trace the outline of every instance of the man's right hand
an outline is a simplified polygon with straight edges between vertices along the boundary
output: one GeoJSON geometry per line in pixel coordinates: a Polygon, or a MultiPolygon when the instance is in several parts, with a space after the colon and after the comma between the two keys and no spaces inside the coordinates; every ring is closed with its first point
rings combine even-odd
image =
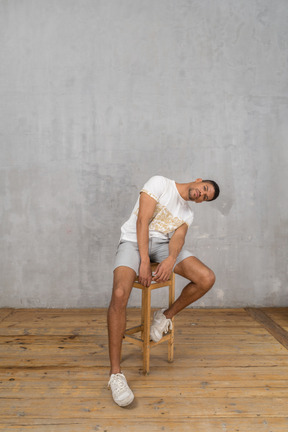
{"type": "Polygon", "coordinates": [[[146,287],[148,287],[151,285],[152,277],[150,262],[150,261],[148,262],[142,262],[140,263],[139,272],[139,277],[138,279],[141,284],[146,287]]]}

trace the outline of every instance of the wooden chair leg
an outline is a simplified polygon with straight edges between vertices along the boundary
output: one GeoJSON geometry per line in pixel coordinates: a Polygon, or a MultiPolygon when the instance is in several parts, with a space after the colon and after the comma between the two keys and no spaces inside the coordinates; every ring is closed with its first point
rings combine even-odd
{"type": "MultiPolygon", "coordinates": [[[[168,285],[161,283],[157,284],[157,283],[150,285],[150,287],[145,287],[136,279],[133,286],[142,290],[142,300],[141,321],[141,325],[126,329],[124,338],[130,343],[142,348],[143,354],[143,374],[149,374],[150,366],[150,354],[151,346],[155,346],[150,341],[150,332],[151,310],[151,291],[168,285]],[[135,337],[134,334],[140,332],[141,332],[141,340],[139,337],[135,337]]],[[[158,342],[159,343],[168,341],[168,361],[172,362],[174,358],[174,319],[172,319],[173,327],[170,333],[170,337],[166,336],[163,340],[158,342]]],[[[173,305],[175,298],[175,276],[174,272],[168,284],[169,286],[169,306],[173,305]]],[[[156,264],[152,264],[152,269],[154,268],[156,264]]]]}
{"type": "Polygon", "coordinates": [[[172,329],[170,337],[168,344],[168,362],[172,363],[174,360],[174,333],[173,329],[172,329]]]}
{"type": "Polygon", "coordinates": [[[146,290],[142,289],[142,299],[141,316],[141,339],[144,340],[144,329],[145,313],[145,306],[144,308],[145,302],[145,291],[146,290]]]}
{"type": "Polygon", "coordinates": [[[151,307],[151,289],[150,287],[143,289],[144,295],[144,306],[142,303],[142,309],[144,309],[144,325],[143,346],[143,373],[145,374],[149,374],[150,366],[150,329],[151,307]]]}
{"type": "MultiPolygon", "coordinates": [[[[168,343],[168,362],[173,362],[174,360],[174,318],[172,318],[172,328],[169,342],[168,343]]],[[[174,303],[175,299],[175,275],[173,272],[171,284],[169,288],[169,307],[174,303]]]]}

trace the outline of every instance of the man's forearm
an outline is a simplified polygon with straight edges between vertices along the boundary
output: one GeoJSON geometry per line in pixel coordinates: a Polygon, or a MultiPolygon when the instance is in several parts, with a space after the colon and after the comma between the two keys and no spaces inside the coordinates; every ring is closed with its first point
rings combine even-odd
{"type": "Polygon", "coordinates": [[[160,263],[157,267],[153,280],[157,282],[164,281],[168,280],[174,267],[177,258],[184,244],[184,239],[183,235],[179,235],[176,231],[171,238],[169,244],[169,256],[160,263]]]}
{"type": "Polygon", "coordinates": [[[140,256],[139,278],[139,282],[144,286],[149,287],[151,283],[152,277],[150,264],[149,251],[149,224],[146,219],[138,218],[136,228],[137,226],[137,239],[140,256]]]}
{"type": "Polygon", "coordinates": [[[150,262],[149,255],[149,225],[147,221],[141,219],[137,219],[137,239],[141,262],[146,262],[144,261],[150,262]]]}

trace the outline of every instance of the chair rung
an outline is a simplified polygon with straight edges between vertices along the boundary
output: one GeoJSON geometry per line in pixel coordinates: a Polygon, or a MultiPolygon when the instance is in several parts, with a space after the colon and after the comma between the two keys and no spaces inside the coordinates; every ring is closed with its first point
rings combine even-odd
{"type": "MultiPolygon", "coordinates": [[[[132,333],[128,334],[126,330],[123,338],[127,341],[140,346],[141,348],[143,344],[143,339],[132,336],[132,333]]],[[[164,342],[172,340],[171,339],[171,332],[168,332],[167,334],[162,337],[160,341],[156,342],[155,342],[151,340],[150,341],[149,343],[151,348],[160,344],[164,342]]]]}
{"type": "Polygon", "coordinates": [[[136,345],[140,347],[141,349],[143,346],[143,340],[130,335],[125,335],[124,333],[124,338],[126,341],[136,345]]]}
{"type": "Polygon", "coordinates": [[[127,335],[131,335],[132,334],[137,333],[143,330],[143,326],[141,325],[133,327],[132,327],[128,329],[125,330],[125,334],[127,335]]]}
{"type": "Polygon", "coordinates": [[[167,341],[167,340],[170,341],[171,337],[171,332],[168,332],[167,334],[163,336],[159,342],[155,342],[151,340],[150,342],[150,346],[153,347],[167,341]]]}

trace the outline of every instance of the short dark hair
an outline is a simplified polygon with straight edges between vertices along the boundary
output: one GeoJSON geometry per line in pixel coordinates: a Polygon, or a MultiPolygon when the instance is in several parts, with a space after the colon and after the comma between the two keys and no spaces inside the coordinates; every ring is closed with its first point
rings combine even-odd
{"type": "Polygon", "coordinates": [[[203,182],[210,183],[214,188],[214,195],[212,199],[208,201],[212,201],[214,200],[218,197],[220,193],[220,189],[218,185],[215,181],[211,180],[202,180],[203,182]]]}

